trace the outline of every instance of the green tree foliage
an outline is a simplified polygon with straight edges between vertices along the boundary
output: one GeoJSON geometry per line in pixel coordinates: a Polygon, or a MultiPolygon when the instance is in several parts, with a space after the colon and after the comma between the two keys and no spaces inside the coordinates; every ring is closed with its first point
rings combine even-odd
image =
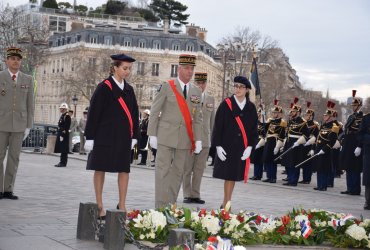
{"type": "Polygon", "coordinates": [[[58,9],[58,4],[56,0],[47,0],[43,3],[42,7],[56,9],[58,9]]]}
{"type": "Polygon", "coordinates": [[[72,8],[73,6],[68,2],[59,2],[58,5],[59,8],[72,8]]]}
{"type": "Polygon", "coordinates": [[[132,11],[139,13],[141,17],[145,19],[146,21],[153,22],[158,22],[160,19],[155,15],[151,9],[143,8],[132,8],[132,11]]]}
{"type": "Polygon", "coordinates": [[[118,15],[123,12],[126,7],[126,3],[116,0],[108,0],[104,13],[104,14],[117,15],[118,15]]]}
{"type": "Polygon", "coordinates": [[[153,0],[151,4],[149,6],[160,19],[163,20],[167,18],[169,21],[171,25],[171,22],[174,26],[178,27],[182,25],[186,25],[188,23],[187,20],[189,16],[189,14],[183,14],[187,9],[188,7],[177,1],[173,0],[153,0]]]}
{"type": "Polygon", "coordinates": [[[81,13],[85,13],[88,9],[88,7],[84,5],[79,5],[75,6],[75,11],[81,13]]]}

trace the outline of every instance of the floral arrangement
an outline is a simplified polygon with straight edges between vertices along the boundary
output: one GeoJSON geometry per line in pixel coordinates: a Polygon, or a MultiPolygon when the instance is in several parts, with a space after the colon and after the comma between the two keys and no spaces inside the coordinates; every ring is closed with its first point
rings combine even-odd
{"type": "Polygon", "coordinates": [[[186,228],[194,231],[197,243],[195,247],[199,250],[236,249],[243,250],[245,245],[261,244],[304,245],[310,246],[323,244],[344,248],[370,248],[370,219],[358,219],[350,215],[319,210],[294,209],[286,214],[279,217],[273,217],[246,211],[241,211],[237,213],[230,213],[228,204],[224,209],[207,211],[206,209],[191,210],[187,208],[179,208],[172,206],[154,210],[133,210],[127,214],[127,224],[136,240],[144,240],[162,244],[167,241],[170,229],[175,228],[186,228]]]}

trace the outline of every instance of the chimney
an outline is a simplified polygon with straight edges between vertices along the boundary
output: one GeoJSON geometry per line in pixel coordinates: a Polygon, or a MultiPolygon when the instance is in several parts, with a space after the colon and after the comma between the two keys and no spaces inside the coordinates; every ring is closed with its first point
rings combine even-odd
{"type": "Polygon", "coordinates": [[[165,34],[169,33],[169,21],[166,17],[163,21],[163,31],[165,34]]]}

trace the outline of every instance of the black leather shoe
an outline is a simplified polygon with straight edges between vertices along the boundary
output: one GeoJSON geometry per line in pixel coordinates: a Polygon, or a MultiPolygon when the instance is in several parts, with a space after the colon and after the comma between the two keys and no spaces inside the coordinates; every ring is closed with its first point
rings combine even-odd
{"type": "Polygon", "coordinates": [[[339,193],[344,194],[350,194],[350,192],[348,191],[342,191],[339,193]]]}
{"type": "Polygon", "coordinates": [[[354,193],[353,192],[349,192],[349,195],[362,195],[358,192],[354,193]]]}
{"type": "Polygon", "coordinates": [[[74,153],[70,151],[70,152],[67,153],[69,154],[74,154],[74,153]]]}
{"type": "Polygon", "coordinates": [[[288,178],[284,178],[281,180],[285,181],[288,181],[288,178]]]}
{"type": "Polygon", "coordinates": [[[3,199],[7,199],[16,200],[18,199],[18,196],[16,196],[12,193],[14,192],[4,192],[3,195],[3,199]]]}
{"type": "Polygon", "coordinates": [[[192,203],[203,204],[205,203],[205,201],[199,198],[190,198],[192,199],[192,203]]]}
{"type": "Polygon", "coordinates": [[[334,186],[335,185],[328,184],[327,187],[333,188],[334,186]]]}
{"type": "Polygon", "coordinates": [[[315,190],[320,190],[320,188],[316,187],[312,188],[315,190]]]}
{"type": "Polygon", "coordinates": [[[185,197],[183,201],[183,203],[192,203],[193,201],[193,199],[189,197],[185,197]]]}
{"type": "Polygon", "coordinates": [[[136,164],[139,165],[146,165],[146,163],[138,163],[140,164],[136,164]]]}
{"type": "Polygon", "coordinates": [[[66,165],[61,163],[59,163],[54,166],[56,167],[66,167],[66,165]]]}
{"type": "Polygon", "coordinates": [[[270,179],[265,179],[263,180],[261,181],[263,182],[270,182],[270,179]]]}
{"type": "Polygon", "coordinates": [[[259,177],[254,176],[249,179],[253,180],[261,180],[261,178],[259,177]]]}
{"type": "Polygon", "coordinates": [[[288,186],[292,185],[289,183],[283,183],[282,185],[288,186]]]}
{"type": "Polygon", "coordinates": [[[272,179],[271,178],[270,183],[276,183],[276,179],[272,179]]]}
{"type": "Polygon", "coordinates": [[[310,184],[310,182],[308,181],[302,181],[304,180],[300,181],[297,183],[304,184],[310,184]]]}
{"type": "Polygon", "coordinates": [[[3,194],[4,193],[0,192],[0,199],[3,199],[3,194]]]}

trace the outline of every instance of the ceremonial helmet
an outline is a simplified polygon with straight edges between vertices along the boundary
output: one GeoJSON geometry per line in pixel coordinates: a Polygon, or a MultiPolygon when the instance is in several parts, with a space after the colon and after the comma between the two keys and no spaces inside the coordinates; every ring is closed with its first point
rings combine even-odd
{"type": "Polygon", "coordinates": [[[334,109],[335,105],[335,103],[329,100],[328,100],[327,104],[327,108],[324,114],[325,115],[331,116],[335,117],[336,110],[334,109]]]}
{"type": "Polygon", "coordinates": [[[352,101],[351,106],[357,106],[355,105],[362,106],[362,99],[360,97],[356,97],[356,94],[357,90],[352,90],[352,101]]]}
{"type": "Polygon", "coordinates": [[[68,104],[66,103],[61,103],[61,106],[60,104],[59,109],[67,109],[68,111],[69,107],[68,109],[68,104]]]}
{"type": "Polygon", "coordinates": [[[148,115],[150,115],[150,110],[148,109],[146,109],[142,112],[148,115]]]}
{"type": "Polygon", "coordinates": [[[314,111],[311,107],[311,102],[309,101],[307,101],[306,107],[307,105],[306,113],[307,115],[311,115],[314,116],[315,112],[314,111]]]}
{"type": "Polygon", "coordinates": [[[282,113],[283,112],[283,108],[282,107],[277,104],[279,104],[279,100],[275,99],[274,102],[274,106],[271,111],[274,112],[278,113],[282,113]]]}
{"type": "Polygon", "coordinates": [[[301,112],[301,106],[297,104],[299,100],[297,97],[295,97],[293,103],[291,103],[290,111],[294,111],[301,112]]]}

